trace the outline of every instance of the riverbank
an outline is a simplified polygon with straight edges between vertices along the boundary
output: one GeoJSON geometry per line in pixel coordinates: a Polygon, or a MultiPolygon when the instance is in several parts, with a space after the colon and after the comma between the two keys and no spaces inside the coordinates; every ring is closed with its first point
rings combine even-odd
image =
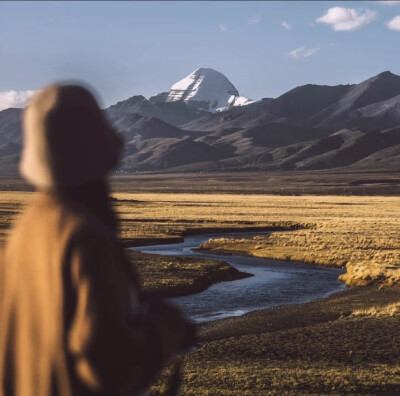
{"type": "MultiPolygon", "coordinates": [[[[309,301],[329,295],[344,288],[343,283],[338,280],[338,276],[344,272],[340,269],[319,267],[300,263],[281,262],[260,258],[239,255],[219,256],[204,254],[197,251],[198,246],[212,238],[220,237],[224,235],[240,237],[270,234],[270,231],[264,232],[240,232],[228,234],[220,233],[191,235],[186,237],[183,242],[165,245],[161,244],[154,246],[142,246],[134,249],[143,253],[159,255],[153,257],[173,263],[176,258],[188,257],[197,259],[216,260],[223,260],[239,271],[253,274],[252,277],[231,282],[220,282],[216,284],[199,294],[193,294],[171,300],[175,304],[180,307],[189,319],[198,322],[213,320],[240,315],[255,310],[281,305],[294,304],[309,301]]],[[[156,264],[155,269],[160,266],[156,264]]],[[[174,270],[179,270],[179,266],[174,270]]]]}
{"type": "MultiPolygon", "coordinates": [[[[201,344],[196,351],[181,358],[183,366],[179,395],[329,395],[399,395],[400,389],[400,288],[355,287],[309,303],[276,307],[252,312],[239,317],[233,317],[205,323],[198,326],[198,340],[201,344]]],[[[163,395],[172,366],[163,371],[152,387],[151,395],[163,395]]],[[[158,256],[170,260],[170,256],[158,256]]]]}
{"type": "MultiPolygon", "coordinates": [[[[189,194],[115,194],[111,201],[120,218],[120,236],[124,246],[139,245],[147,243],[173,242],[180,241],[186,234],[215,231],[267,229],[276,230],[270,235],[251,239],[252,246],[243,246],[249,239],[234,239],[229,242],[231,250],[249,252],[255,256],[290,261],[332,266],[346,266],[347,273],[342,278],[349,285],[364,285],[376,283],[383,285],[396,284],[400,278],[400,247],[398,218],[400,214],[399,198],[379,197],[282,197],[257,195],[189,194]]],[[[11,220],[34,195],[29,193],[11,192],[0,195],[0,233],[6,235],[11,220]]]]}
{"type": "MultiPolygon", "coordinates": [[[[245,242],[233,241],[234,250],[252,251],[255,256],[332,266],[345,267],[347,272],[341,278],[348,285],[373,285],[387,286],[400,284],[400,225],[398,221],[400,214],[400,197],[366,196],[287,196],[236,194],[208,194],[144,193],[140,194],[124,193],[115,193],[111,201],[120,219],[120,238],[125,245],[135,243],[140,245],[147,240],[158,241],[162,239],[166,241],[176,241],[191,232],[197,233],[201,230],[226,230],[256,228],[277,230],[271,236],[261,238],[248,248],[244,246],[245,242]],[[292,230],[292,232],[280,232],[278,230],[292,230]]],[[[2,192],[0,196],[0,247],[4,240],[13,217],[22,209],[23,205],[31,200],[33,194],[24,192],[2,192]]]]}
{"type": "MultiPolygon", "coordinates": [[[[303,226],[292,232],[277,232],[267,235],[242,238],[232,238],[226,237],[214,239],[202,244],[199,250],[211,254],[241,254],[277,260],[300,262],[323,266],[345,268],[347,272],[339,278],[349,286],[369,286],[374,285],[384,287],[400,285],[400,249],[399,226],[396,218],[400,214],[399,207],[392,206],[396,200],[375,197],[366,199],[359,197],[348,197],[344,198],[330,197],[325,197],[321,200],[316,197],[309,197],[308,205],[302,208],[289,207],[288,203],[285,208],[293,213],[292,220],[303,226]],[[306,218],[313,221],[309,223],[305,222],[306,218]]],[[[282,208],[277,208],[277,218],[282,220],[283,213],[282,208]]],[[[300,203],[295,198],[291,204],[300,203]]],[[[307,197],[302,197],[303,202],[307,197]]]]}
{"type": "Polygon", "coordinates": [[[250,277],[253,275],[238,270],[223,261],[182,257],[173,257],[154,254],[145,254],[137,251],[127,250],[126,254],[139,278],[142,290],[149,295],[161,298],[168,298],[182,296],[190,294],[198,293],[205,290],[213,284],[217,282],[226,281],[231,281],[250,277]]]}
{"type": "MultiPolygon", "coordinates": [[[[249,313],[244,316],[205,323],[199,327],[199,340],[207,343],[183,358],[183,374],[180,395],[356,395],[400,395],[400,288],[380,289],[373,287],[358,287],[334,294],[327,298],[303,304],[279,307],[249,313]]],[[[152,388],[152,395],[161,395],[164,390],[166,377],[170,372],[166,369],[152,388]]]]}

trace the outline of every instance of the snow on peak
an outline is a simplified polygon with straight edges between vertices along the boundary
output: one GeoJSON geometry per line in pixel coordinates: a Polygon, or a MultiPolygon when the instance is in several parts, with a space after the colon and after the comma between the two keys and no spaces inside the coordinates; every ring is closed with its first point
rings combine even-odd
{"type": "Polygon", "coordinates": [[[251,103],[251,100],[240,96],[237,90],[234,86],[222,73],[210,68],[199,68],[186,77],[174,84],[166,94],[161,96],[167,102],[183,101],[196,107],[211,112],[223,111],[235,106],[240,106],[251,103]]]}

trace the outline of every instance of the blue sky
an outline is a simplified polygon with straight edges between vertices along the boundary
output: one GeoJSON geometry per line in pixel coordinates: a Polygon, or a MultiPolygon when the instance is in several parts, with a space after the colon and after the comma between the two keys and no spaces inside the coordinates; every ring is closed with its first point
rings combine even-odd
{"type": "Polygon", "coordinates": [[[269,1],[171,2],[167,1],[151,2],[95,2],[5,2],[1,1],[0,9],[0,110],[9,104],[22,106],[27,90],[36,90],[49,83],[62,79],[77,79],[85,81],[95,87],[103,99],[104,106],[137,94],[142,94],[147,97],[164,90],[199,67],[211,67],[225,74],[242,95],[254,99],[277,96],[296,86],[308,83],[325,84],[356,83],[386,70],[400,75],[400,17],[400,3],[371,1],[269,1]]]}

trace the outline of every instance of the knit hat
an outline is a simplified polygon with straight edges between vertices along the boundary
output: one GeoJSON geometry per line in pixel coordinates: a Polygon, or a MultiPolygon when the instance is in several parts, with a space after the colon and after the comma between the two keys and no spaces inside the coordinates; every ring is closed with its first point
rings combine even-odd
{"type": "Polygon", "coordinates": [[[23,122],[24,128],[24,146],[19,170],[25,179],[39,189],[56,189],[83,184],[104,177],[106,173],[117,165],[122,146],[122,141],[115,131],[111,129],[103,115],[94,97],[87,89],[77,85],[51,85],[36,94],[24,112],[23,122]]]}

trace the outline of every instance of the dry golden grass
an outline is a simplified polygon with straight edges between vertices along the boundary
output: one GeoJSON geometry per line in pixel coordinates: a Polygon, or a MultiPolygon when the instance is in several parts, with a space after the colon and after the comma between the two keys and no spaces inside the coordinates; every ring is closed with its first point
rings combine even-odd
{"type": "Polygon", "coordinates": [[[398,302],[394,303],[388,304],[382,307],[373,307],[366,309],[362,309],[353,311],[352,315],[355,316],[373,316],[377,317],[386,316],[392,316],[396,315],[400,313],[400,302],[398,302]]]}
{"type": "MultiPolygon", "coordinates": [[[[252,238],[230,239],[224,238],[205,244],[205,248],[241,251],[267,258],[300,261],[332,266],[346,266],[346,272],[341,279],[350,285],[382,284],[387,285],[399,284],[400,277],[400,197],[285,196],[210,194],[166,194],[146,193],[140,194],[118,193],[113,195],[115,208],[121,219],[121,236],[123,240],[138,244],[150,238],[165,238],[178,237],[187,232],[208,229],[230,229],[252,227],[279,227],[295,231],[285,232],[276,232],[269,236],[252,238]]],[[[0,218],[0,236],[4,236],[12,217],[20,208],[20,203],[26,203],[31,197],[30,193],[10,192],[1,192],[0,197],[0,210],[3,214],[0,218]]]]}

